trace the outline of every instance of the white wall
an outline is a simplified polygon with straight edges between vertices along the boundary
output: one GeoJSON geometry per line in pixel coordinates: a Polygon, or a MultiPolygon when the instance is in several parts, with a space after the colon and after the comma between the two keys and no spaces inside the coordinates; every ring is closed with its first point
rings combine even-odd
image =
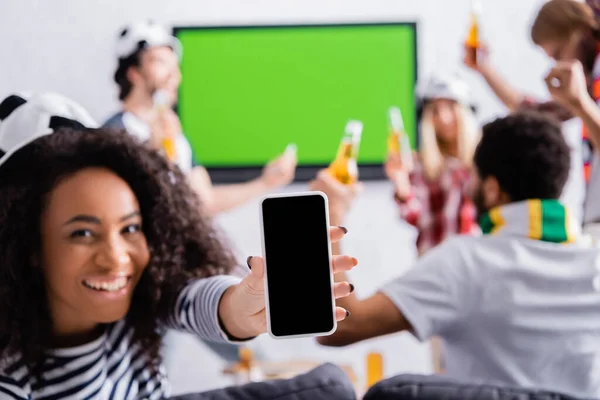
{"type": "MultiPolygon", "coordinates": [[[[96,118],[103,119],[118,106],[112,78],[116,62],[113,51],[113,43],[117,33],[126,23],[136,19],[151,18],[166,24],[215,24],[292,23],[415,20],[419,22],[419,71],[421,75],[437,68],[454,68],[461,66],[462,42],[468,26],[469,0],[179,0],[84,0],[0,0],[0,97],[10,92],[26,90],[54,90],[74,98],[88,108],[96,118]]],[[[513,83],[535,94],[545,95],[540,77],[547,64],[541,54],[533,49],[528,36],[528,29],[532,15],[542,0],[482,0],[484,4],[484,26],[493,49],[493,58],[498,67],[513,83]]],[[[466,71],[481,106],[481,117],[486,119],[504,110],[484,86],[471,72],[466,71]]]]}
{"type": "MultiPolygon", "coordinates": [[[[104,118],[118,106],[112,75],[116,60],[112,52],[113,41],[120,28],[129,21],[149,17],[169,24],[294,23],[399,20],[419,22],[419,74],[424,75],[437,68],[455,68],[461,65],[462,41],[468,25],[468,0],[173,0],[169,2],[153,0],[5,0],[0,0],[0,97],[17,90],[53,90],[68,95],[83,104],[98,119],[104,118]]],[[[397,210],[391,198],[391,189],[386,182],[371,182],[358,201],[346,224],[350,232],[344,243],[344,250],[359,259],[360,265],[351,275],[359,296],[368,296],[384,281],[408,269],[414,260],[414,232],[396,218],[397,210]]],[[[514,84],[538,95],[545,95],[541,76],[548,62],[533,49],[528,38],[528,28],[532,13],[539,5],[538,0],[483,0],[486,10],[484,25],[493,48],[493,58],[498,67],[514,84]]],[[[373,350],[384,353],[386,376],[404,372],[425,373],[431,372],[428,345],[420,345],[409,334],[403,333],[341,349],[321,349],[310,340],[276,341],[264,336],[258,343],[268,357],[327,360],[348,363],[364,378],[364,355],[373,350]]],[[[219,372],[222,364],[194,339],[173,333],[167,342],[171,349],[168,365],[176,393],[213,388],[229,383],[219,372]]],[[[240,259],[260,253],[257,202],[251,202],[243,207],[222,216],[219,220],[235,244],[240,259]]],[[[485,119],[504,111],[474,74],[466,72],[481,106],[481,116],[485,119]]],[[[298,184],[285,190],[304,190],[306,185],[298,184]]]]}

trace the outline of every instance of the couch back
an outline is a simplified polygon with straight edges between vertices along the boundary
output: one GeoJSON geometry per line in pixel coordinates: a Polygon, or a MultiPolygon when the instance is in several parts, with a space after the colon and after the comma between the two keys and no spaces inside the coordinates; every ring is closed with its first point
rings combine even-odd
{"type": "Polygon", "coordinates": [[[373,386],[364,396],[363,400],[584,400],[574,397],[542,390],[520,388],[503,385],[464,383],[457,382],[441,376],[399,375],[380,382],[373,386]]]}

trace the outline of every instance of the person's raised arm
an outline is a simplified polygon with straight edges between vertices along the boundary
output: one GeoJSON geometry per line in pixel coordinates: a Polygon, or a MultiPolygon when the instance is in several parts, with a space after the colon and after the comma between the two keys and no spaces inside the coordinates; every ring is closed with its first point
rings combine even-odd
{"type": "MultiPolygon", "coordinates": [[[[332,335],[318,338],[317,341],[321,344],[329,346],[342,346],[372,337],[395,332],[409,328],[402,316],[393,305],[388,298],[382,295],[376,295],[364,301],[359,301],[354,292],[354,284],[349,295],[336,300],[336,305],[348,311],[348,318],[338,324],[337,332],[332,335]],[[363,310],[371,310],[366,315],[363,310]],[[366,325],[358,327],[361,323],[366,325]]],[[[341,227],[342,231],[349,232],[344,226],[347,215],[353,204],[356,197],[362,190],[362,185],[358,184],[352,185],[345,185],[338,182],[328,174],[326,170],[322,170],[310,184],[310,189],[322,191],[328,196],[329,204],[330,223],[341,227]]],[[[335,282],[348,282],[346,272],[339,272],[334,275],[335,282]]],[[[334,240],[332,244],[332,254],[341,254],[340,240],[334,240]]],[[[338,231],[339,239],[343,236],[338,231]]]]}
{"type": "Polygon", "coordinates": [[[558,102],[574,114],[581,119],[588,131],[590,141],[595,149],[600,149],[600,110],[597,102],[589,94],[587,81],[582,64],[578,61],[559,61],[551,70],[545,79],[548,89],[554,100],[558,102]]]}
{"type": "Polygon", "coordinates": [[[335,333],[330,336],[318,338],[318,343],[328,346],[345,346],[361,341],[397,332],[408,331],[422,342],[434,336],[443,335],[446,331],[465,319],[473,305],[477,303],[477,294],[478,286],[460,254],[460,239],[454,239],[432,250],[419,260],[408,272],[385,285],[374,295],[364,300],[358,300],[354,294],[338,301],[338,305],[348,309],[351,314],[346,320],[340,323],[335,333]]]}
{"type": "Polygon", "coordinates": [[[476,65],[473,63],[471,58],[465,55],[464,64],[469,68],[481,75],[496,96],[509,110],[513,111],[519,108],[526,98],[526,96],[517,89],[509,84],[507,80],[493,67],[489,60],[489,51],[485,45],[479,52],[476,65]]]}
{"type": "Polygon", "coordinates": [[[190,184],[198,194],[207,213],[211,216],[231,210],[245,203],[270,191],[273,187],[268,185],[262,177],[247,182],[232,184],[213,185],[209,175],[205,168],[201,166],[193,167],[193,169],[190,174],[190,184]]]}
{"type": "MultiPolygon", "coordinates": [[[[196,280],[189,283],[178,296],[173,314],[170,319],[166,321],[167,327],[194,334],[205,340],[221,342],[228,341],[235,342],[249,340],[260,334],[265,333],[267,328],[264,287],[264,260],[260,257],[249,257],[247,262],[251,273],[242,279],[231,276],[216,276],[196,280]]],[[[332,261],[334,274],[352,269],[358,263],[350,256],[335,256],[332,261]]],[[[334,295],[336,299],[348,295],[352,289],[348,282],[339,282],[334,285],[334,295]]],[[[332,242],[339,241],[344,234],[343,230],[337,227],[331,227],[330,232],[332,242]]],[[[336,317],[339,322],[346,317],[346,310],[337,306],[336,317]]],[[[298,301],[302,301],[302,296],[311,293],[293,293],[298,297],[298,301]]],[[[292,274],[289,279],[294,279],[292,274]]]]}
{"type": "MultiPolygon", "coordinates": [[[[337,305],[347,309],[350,313],[349,318],[339,323],[336,331],[331,335],[317,338],[317,342],[321,345],[339,347],[345,346],[369,339],[406,330],[411,330],[411,325],[405,318],[401,312],[385,294],[379,292],[364,300],[358,300],[353,292],[348,298],[338,300],[337,305]]],[[[341,274],[338,279],[344,279],[345,275],[341,274]]]]}
{"type": "MultiPolygon", "coordinates": [[[[387,158],[384,168],[387,177],[393,185],[394,189],[394,199],[399,208],[400,217],[410,225],[417,226],[422,214],[422,204],[415,194],[414,185],[424,185],[425,181],[419,172],[413,167],[411,171],[402,164],[400,158],[391,156],[387,158]]],[[[418,160],[415,156],[413,165],[417,166],[418,160]]]]}
{"type": "Polygon", "coordinates": [[[248,339],[256,335],[240,336],[234,336],[229,334],[222,325],[219,309],[225,293],[237,286],[241,282],[241,278],[225,275],[221,275],[192,281],[180,293],[176,302],[174,312],[167,324],[168,327],[179,331],[193,334],[203,339],[216,342],[238,341],[248,339]]]}
{"type": "Polygon", "coordinates": [[[270,162],[263,170],[262,175],[258,178],[244,183],[217,185],[213,185],[209,176],[205,168],[201,167],[195,167],[190,174],[190,181],[191,185],[199,195],[209,215],[213,216],[219,213],[228,211],[237,207],[255,198],[263,195],[279,187],[284,186],[292,182],[294,178],[296,166],[296,159],[285,154],[270,162]]]}
{"type": "MultiPolygon", "coordinates": [[[[251,181],[236,184],[214,185],[206,169],[201,166],[194,167],[190,173],[188,178],[191,186],[199,196],[206,212],[212,216],[235,208],[255,198],[265,194],[277,188],[291,183],[294,179],[297,161],[295,153],[285,152],[267,164],[263,169],[261,176],[251,181]]],[[[162,140],[168,132],[177,132],[182,135],[181,123],[177,115],[169,109],[158,114],[150,123],[151,136],[150,143],[153,148],[160,148],[162,140]]]]}

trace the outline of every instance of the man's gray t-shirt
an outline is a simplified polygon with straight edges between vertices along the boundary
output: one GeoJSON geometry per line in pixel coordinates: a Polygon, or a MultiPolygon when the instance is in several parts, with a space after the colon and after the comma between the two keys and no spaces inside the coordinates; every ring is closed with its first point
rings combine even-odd
{"type": "Polygon", "coordinates": [[[526,387],[535,387],[587,398],[600,398],[600,250],[583,243],[557,244],[508,235],[486,235],[478,238],[464,236],[450,239],[427,254],[406,274],[388,283],[381,290],[396,306],[411,324],[418,339],[424,341],[434,336],[441,337],[445,357],[446,375],[459,380],[499,382],[526,387]]]}
{"type": "MultiPolygon", "coordinates": [[[[103,124],[102,128],[117,129],[124,129],[131,135],[138,137],[141,141],[148,141],[151,136],[150,126],[133,114],[129,112],[119,112],[111,117],[103,124]]],[[[181,133],[177,136],[176,147],[177,158],[176,162],[182,171],[186,173],[190,171],[195,165],[192,150],[190,145],[183,133],[181,133]]]]}

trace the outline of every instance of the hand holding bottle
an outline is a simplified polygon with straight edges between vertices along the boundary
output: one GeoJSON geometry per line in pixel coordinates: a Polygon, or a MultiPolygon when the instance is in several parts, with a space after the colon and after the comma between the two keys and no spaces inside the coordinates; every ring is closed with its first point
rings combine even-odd
{"type": "Polygon", "coordinates": [[[357,182],[359,173],[357,164],[358,150],[361,138],[363,127],[362,121],[350,120],[346,125],[343,137],[340,143],[336,157],[328,167],[329,174],[340,182],[347,185],[351,185],[357,182]]]}
{"type": "Polygon", "coordinates": [[[463,61],[464,65],[476,72],[481,73],[488,64],[489,60],[489,49],[487,45],[481,42],[476,50],[475,48],[476,56],[477,57],[473,57],[473,49],[465,44],[464,49],[464,56],[463,61]]]}
{"type": "Polygon", "coordinates": [[[292,144],[290,144],[282,155],[268,163],[264,168],[261,178],[268,188],[274,188],[284,186],[289,184],[294,180],[297,163],[296,146],[292,144]]]}
{"type": "Polygon", "coordinates": [[[567,61],[559,61],[549,72],[545,79],[547,87],[553,99],[575,113],[581,108],[581,104],[587,99],[589,99],[586,76],[581,62],[573,60],[567,61]]]}
{"type": "Polygon", "coordinates": [[[405,130],[402,115],[400,109],[397,107],[391,107],[388,112],[389,125],[390,131],[388,135],[388,157],[395,157],[400,159],[400,161],[408,171],[411,171],[413,166],[412,153],[411,145],[407,134],[405,130]]]}
{"type": "Polygon", "coordinates": [[[166,156],[171,160],[177,159],[176,150],[176,138],[181,132],[181,124],[177,115],[170,106],[170,102],[169,95],[165,92],[161,90],[157,90],[153,96],[154,109],[155,109],[154,117],[150,124],[151,134],[150,142],[153,147],[164,151],[166,156]]]}
{"type": "Polygon", "coordinates": [[[342,224],[347,214],[353,205],[356,198],[363,190],[363,186],[359,181],[351,184],[345,184],[340,182],[332,176],[327,169],[323,169],[317,174],[316,178],[309,183],[309,189],[312,191],[320,191],[326,194],[328,198],[330,217],[330,222],[335,225],[342,224]]]}
{"type": "Polygon", "coordinates": [[[403,201],[409,198],[411,192],[410,173],[399,157],[395,155],[390,155],[386,161],[384,167],[385,173],[387,177],[392,183],[394,185],[397,197],[403,201]]]}
{"type": "Polygon", "coordinates": [[[481,0],[472,0],[471,9],[471,21],[467,36],[464,43],[465,47],[464,50],[465,54],[464,58],[464,62],[466,66],[478,72],[482,72],[480,69],[487,59],[487,55],[482,37],[481,26],[482,4],[481,0]]]}

